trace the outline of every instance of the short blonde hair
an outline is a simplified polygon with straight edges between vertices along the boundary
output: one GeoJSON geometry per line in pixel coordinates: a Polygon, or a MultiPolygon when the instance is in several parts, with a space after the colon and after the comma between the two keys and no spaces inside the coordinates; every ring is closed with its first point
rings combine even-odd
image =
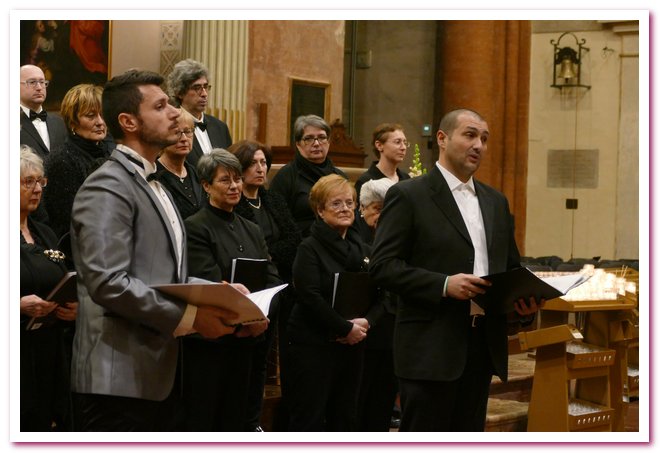
{"type": "Polygon", "coordinates": [[[342,176],[337,174],[331,174],[322,177],[314,184],[310,191],[309,198],[310,207],[317,217],[318,215],[318,210],[326,204],[331,193],[338,190],[350,189],[354,203],[356,199],[356,192],[354,187],[349,180],[342,176]]]}
{"type": "Polygon", "coordinates": [[[60,113],[68,129],[73,130],[75,126],[79,126],[79,117],[89,112],[96,112],[102,115],[102,96],[103,88],[92,84],[80,84],[73,87],[65,94],[60,107],[60,113]]]}

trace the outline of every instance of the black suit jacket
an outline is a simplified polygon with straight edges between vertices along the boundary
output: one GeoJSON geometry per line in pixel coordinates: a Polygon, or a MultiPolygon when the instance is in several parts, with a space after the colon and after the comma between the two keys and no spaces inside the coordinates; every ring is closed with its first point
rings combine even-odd
{"type": "Polygon", "coordinates": [[[51,150],[53,150],[64,144],[67,136],[67,132],[65,124],[61,117],[53,114],[48,114],[46,121],[50,142],[50,150],[45,144],[29,117],[20,108],[20,122],[21,126],[20,133],[20,143],[29,146],[37,152],[41,158],[45,160],[51,150]]]}
{"type": "MultiPolygon", "coordinates": [[[[207,124],[207,131],[211,144],[213,148],[222,148],[226,149],[232,145],[232,139],[227,124],[220,120],[212,116],[204,114],[204,117],[207,124]]],[[[204,154],[200,144],[196,136],[194,136],[193,143],[193,147],[191,151],[187,156],[186,161],[196,168],[199,160],[204,154]]]]}
{"type": "MultiPolygon", "coordinates": [[[[442,296],[445,280],[449,275],[473,272],[474,250],[468,231],[449,187],[438,168],[434,166],[428,174],[398,183],[388,191],[377,228],[370,269],[377,283],[400,295],[394,341],[395,372],[401,378],[440,381],[455,380],[461,375],[466,364],[470,331],[470,303],[442,296]]],[[[501,272],[519,266],[520,256],[514,239],[513,222],[506,198],[494,189],[475,180],[475,186],[484,223],[488,250],[489,273],[501,272]]],[[[505,315],[486,314],[485,326],[490,356],[497,375],[504,381],[507,377],[507,320],[505,315]]]]}

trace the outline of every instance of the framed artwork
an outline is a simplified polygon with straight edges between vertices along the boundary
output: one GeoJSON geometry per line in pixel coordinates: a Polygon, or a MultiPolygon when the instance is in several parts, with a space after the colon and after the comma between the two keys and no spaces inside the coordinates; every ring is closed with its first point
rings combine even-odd
{"type": "Polygon", "coordinates": [[[107,20],[22,20],[20,24],[20,53],[21,65],[32,64],[40,67],[43,71],[46,79],[50,81],[47,98],[44,107],[48,110],[58,110],[65,93],[74,86],[81,83],[90,83],[102,86],[109,78],[109,66],[111,23],[107,20]]]}
{"type": "Polygon", "coordinates": [[[290,120],[289,129],[289,142],[293,145],[294,138],[293,127],[296,119],[302,115],[314,114],[319,116],[329,122],[328,118],[330,111],[330,84],[326,83],[297,79],[290,79],[291,86],[290,91],[290,103],[289,116],[290,120]]]}

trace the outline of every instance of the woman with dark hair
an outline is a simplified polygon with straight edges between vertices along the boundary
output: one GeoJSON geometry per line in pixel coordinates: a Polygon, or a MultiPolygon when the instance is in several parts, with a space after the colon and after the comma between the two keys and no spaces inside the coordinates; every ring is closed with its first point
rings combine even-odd
{"type": "Polygon", "coordinates": [[[115,145],[111,140],[106,140],[107,132],[106,124],[102,116],[101,98],[103,89],[99,86],[88,84],[81,84],[73,87],[65,95],[60,108],[60,112],[69,132],[67,139],[61,146],[50,153],[45,162],[45,170],[50,182],[43,195],[50,226],[59,238],[69,232],[73,202],[78,190],[89,174],[98,168],[109,156],[115,145]]]}
{"type": "MultiPolygon", "coordinates": [[[[240,162],[234,155],[223,149],[214,149],[211,153],[201,157],[197,168],[202,187],[208,195],[208,205],[185,220],[190,275],[212,281],[230,281],[232,274],[232,260],[239,258],[266,260],[265,279],[267,288],[281,284],[275,265],[270,261],[267,246],[262,231],[258,226],[236,214],[233,209],[240,201],[242,194],[242,170],[240,162]]],[[[245,431],[251,390],[251,367],[261,365],[253,362],[256,343],[264,340],[262,333],[267,330],[268,321],[241,326],[234,335],[211,341],[195,336],[183,338],[182,367],[183,395],[186,431],[245,431]]]]}
{"type": "Polygon", "coordinates": [[[296,146],[296,152],[293,160],[281,168],[274,178],[270,186],[271,190],[280,194],[286,201],[290,211],[303,237],[307,237],[315,216],[309,205],[308,198],[311,187],[324,175],[337,174],[346,177],[344,173],[333,164],[331,160],[327,157],[330,145],[329,140],[331,129],[325,120],[315,115],[298,116],[294,124],[294,138],[296,146]]]}
{"type": "MultiPolygon", "coordinates": [[[[284,282],[292,283],[291,271],[297,248],[301,241],[301,235],[292,217],[284,199],[277,193],[266,189],[267,177],[272,161],[272,154],[269,146],[257,142],[244,140],[234,144],[229,149],[238,159],[243,169],[243,194],[234,211],[243,217],[256,223],[263,231],[271,258],[284,282]]],[[[287,353],[288,341],[286,335],[286,326],[294,295],[292,285],[279,295],[277,306],[272,304],[269,316],[271,323],[266,333],[266,341],[258,344],[255,353],[255,363],[263,363],[263,367],[253,367],[254,382],[263,389],[263,383],[266,377],[266,361],[277,327],[278,335],[280,380],[283,386],[287,386],[287,353]]],[[[259,399],[251,404],[252,417],[250,430],[258,430],[258,421],[255,416],[261,408],[263,392],[256,391],[252,393],[259,399]]],[[[286,401],[283,401],[281,414],[286,414],[286,401]]]]}
{"type": "Polygon", "coordinates": [[[69,363],[64,332],[65,323],[59,322],[39,327],[33,330],[26,330],[30,319],[44,316],[55,310],[55,317],[62,321],[73,321],[77,313],[77,302],[71,301],[59,306],[54,302],[45,299],[66,273],[65,256],[56,246],[57,238],[49,227],[30,218],[29,214],[36,210],[40,202],[43,188],[47,185],[41,158],[28,146],[22,145],[20,159],[20,221],[21,225],[20,250],[20,324],[21,328],[20,351],[20,431],[35,431],[70,430],[70,400],[69,363]]]}

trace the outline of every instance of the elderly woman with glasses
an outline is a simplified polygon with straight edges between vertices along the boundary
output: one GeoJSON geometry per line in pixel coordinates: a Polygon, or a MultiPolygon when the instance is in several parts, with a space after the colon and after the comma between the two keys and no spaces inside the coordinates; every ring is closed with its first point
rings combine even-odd
{"type": "Polygon", "coordinates": [[[21,327],[20,350],[20,431],[48,431],[69,429],[69,364],[64,335],[65,321],[74,321],[77,311],[77,302],[73,301],[60,305],[45,299],[67,272],[63,253],[57,249],[57,236],[48,226],[32,220],[28,215],[36,210],[41,200],[42,192],[47,183],[41,158],[28,146],[22,145],[20,153],[20,258],[20,323],[21,327]],[[52,323],[35,324],[33,330],[27,330],[30,319],[52,314],[57,321],[52,323]]]}
{"type": "Polygon", "coordinates": [[[195,121],[191,114],[182,108],[180,110],[181,114],[178,118],[179,136],[178,142],[163,149],[162,153],[156,161],[157,169],[156,178],[168,189],[177,208],[184,219],[197,212],[205,203],[204,193],[194,168],[186,159],[191,150],[194,135],[195,121]]]}
{"type": "Polygon", "coordinates": [[[310,227],[314,221],[315,213],[309,208],[308,197],[311,188],[321,177],[332,174],[347,176],[331,162],[328,156],[329,146],[330,126],[321,118],[315,115],[299,116],[295,122],[293,131],[296,147],[294,159],[281,168],[272,181],[270,189],[283,196],[303,236],[309,236],[310,227]]]}
{"type": "Polygon", "coordinates": [[[364,317],[347,319],[333,308],[333,293],[335,274],[343,272],[362,272],[368,280],[367,268],[370,250],[351,226],[354,220],[356,194],[352,185],[344,176],[328,175],[319,179],[310,190],[309,201],[316,218],[310,229],[310,235],[300,244],[293,268],[293,280],[298,294],[289,319],[288,328],[290,363],[290,395],[285,395],[290,405],[290,431],[355,431],[357,397],[363,358],[363,344],[370,326],[378,315],[374,305],[364,317]]]}
{"type": "MultiPolygon", "coordinates": [[[[241,164],[234,155],[223,149],[215,149],[209,154],[201,157],[197,169],[202,186],[208,197],[208,205],[185,220],[190,275],[213,281],[230,281],[232,276],[232,260],[239,258],[266,260],[264,275],[267,288],[281,284],[276,267],[270,260],[268,249],[261,229],[255,224],[235,214],[234,209],[241,199],[243,182],[241,164]]],[[[247,406],[251,397],[250,388],[251,370],[256,342],[264,340],[262,335],[268,327],[268,321],[242,326],[234,336],[227,336],[214,341],[195,336],[183,338],[182,367],[183,395],[186,431],[245,431],[247,423],[247,406]]]]}

